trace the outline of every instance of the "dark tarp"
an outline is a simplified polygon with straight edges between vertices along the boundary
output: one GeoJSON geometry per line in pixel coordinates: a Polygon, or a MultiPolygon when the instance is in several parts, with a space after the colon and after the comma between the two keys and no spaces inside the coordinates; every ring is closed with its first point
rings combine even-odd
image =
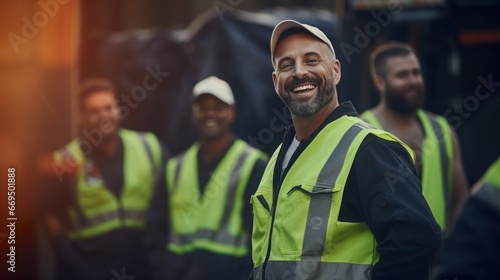
{"type": "Polygon", "coordinates": [[[133,30],[112,34],[103,44],[100,54],[100,63],[105,74],[116,83],[122,97],[120,103],[124,117],[122,126],[133,129],[154,131],[175,155],[188,147],[196,138],[196,131],[192,123],[190,101],[192,89],[195,83],[208,76],[215,75],[229,82],[235,96],[237,117],[234,127],[236,135],[268,153],[272,153],[281,140],[285,125],[291,124],[291,119],[287,109],[275,93],[271,76],[273,70],[270,59],[269,42],[272,30],[277,23],[284,19],[293,19],[316,26],[325,32],[335,45],[334,35],[339,30],[337,21],[333,13],[323,10],[291,10],[279,8],[258,13],[251,13],[239,11],[225,11],[214,8],[201,15],[187,28],[182,30],[164,29],[133,30]],[[158,72],[154,76],[150,72],[158,72]]]}

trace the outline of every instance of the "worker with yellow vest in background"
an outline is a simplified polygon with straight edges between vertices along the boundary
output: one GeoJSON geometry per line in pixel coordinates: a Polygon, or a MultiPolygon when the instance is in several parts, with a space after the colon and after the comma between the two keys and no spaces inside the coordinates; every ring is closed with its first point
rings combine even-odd
{"type": "Polygon", "coordinates": [[[148,279],[149,270],[145,246],[145,230],[150,202],[162,172],[165,161],[163,148],[157,138],[152,134],[120,129],[120,112],[117,104],[115,87],[106,79],[90,79],[83,83],[78,96],[80,133],[74,140],[54,153],[54,177],[51,184],[43,189],[43,221],[53,244],[58,265],[56,272],[56,279],[108,280],[118,276],[137,277],[137,279],[148,279]]]}
{"type": "Polygon", "coordinates": [[[214,76],[210,76],[196,84],[193,90],[193,119],[199,133],[199,139],[189,149],[167,162],[166,180],[171,221],[167,247],[169,254],[166,271],[168,279],[185,280],[195,280],[246,279],[252,268],[250,252],[250,235],[252,227],[251,206],[249,202],[251,194],[255,192],[267,162],[267,156],[234,135],[230,130],[236,116],[234,96],[228,83],[214,76]]]}
{"type": "Polygon", "coordinates": [[[442,250],[437,256],[431,279],[434,280],[459,279],[478,280],[489,280],[500,279],[500,271],[498,268],[498,263],[500,256],[500,158],[498,158],[488,169],[484,175],[474,186],[470,196],[464,206],[455,226],[454,230],[448,240],[446,240],[442,250]]]}
{"type": "Polygon", "coordinates": [[[399,42],[390,42],[377,47],[372,53],[370,59],[370,67],[372,80],[380,96],[380,103],[375,107],[362,113],[361,118],[377,128],[385,130],[392,133],[412,148],[416,153],[416,168],[418,176],[422,183],[422,191],[435,217],[445,234],[450,232],[461,208],[468,195],[467,183],[461,157],[459,141],[454,131],[443,117],[431,113],[422,109],[425,99],[425,85],[420,65],[418,59],[410,46],[399,42]]]}
{"type": "Polygon", "coordinates": [[[425,279],[429,277],[429,267],[441,242],[440,227],[436,222],[421,192],[421,185],[415,173],[412,150],[392,134],[373,128],[361,120],[350,102],[338,103],[336,87],[341,77],[340,63],[336,58],[334,49],[329,39],[318,28],[290,20],[280,22],[275,28],[271,37],[271,59],[275,70],[272,74],[275,90],[291,112],[294,125],[287,128],[283,142],[271,157],[258,189],[251,199],[254,211],[254,227],[252,237],[252,244],[254,268],[252,279],[372,279],[376,280],[401,279],[425,279]],[[398,177],[396,181],[388,179],[398,177]]]}

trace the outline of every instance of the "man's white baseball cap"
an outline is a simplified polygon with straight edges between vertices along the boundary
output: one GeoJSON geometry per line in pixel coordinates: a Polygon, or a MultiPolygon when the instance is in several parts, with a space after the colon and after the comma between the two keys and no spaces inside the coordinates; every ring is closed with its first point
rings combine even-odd
{"type": "Polygon", "coordinates": [[[303,24],[293,20],[284,20],[277,24],[272,33],[271,38],[270,44],[271,56],[273,67],[277,68],[274,63],[274,55],[277,45],[279,39],[282,34],[286,31],[292,28],[301,28],[306,30],[314,36],[328,45],[334,55],[335,53],[333,46],[331,42],[323,32],[316,27],[307,24],[303,24]]]}
{"type": "Polygon", "coordinates": [[[193,99],[195,99],[199,96],[203,94],[209,94],[214,96],[225,103],[229,105],[234,105],[235,101],[233,96],[232,91],[228,83],[223,80],[218,78],[214,76],[211,76],[204,79],[196,84],[193,89],[193,99]]]}

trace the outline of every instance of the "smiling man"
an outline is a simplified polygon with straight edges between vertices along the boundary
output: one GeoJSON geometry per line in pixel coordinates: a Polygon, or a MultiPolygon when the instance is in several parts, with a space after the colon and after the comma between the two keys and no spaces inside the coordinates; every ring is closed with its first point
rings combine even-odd
{"type": "Polygon", "coordinates": [[[160,174],[164,169],[167,152],[152,132],[141,132],[120,128],[120,113],[116,97],[117,91],[111,81],[101,78],[94,78],[83,81],[78,97],[78,101],[80,133],[66,145],[54,153],[54,174],[41,193],[42,215],[43,221],[53,244],[57,262],[56,279],[90,280],[111,279],[116,271],[142,279],[147,279],[149,275],[148,253],[144,245],[147,238],[146,226],[152,198],[158,189],[160,174]]]}
{"type": "Polygon", "coordinates": [[[168,243],[168,248],[170,259],[167,264],[169,279],[193,280],[198,279],[246,279],[251,270],[250,247],[250,232],[252,228],[252,220],[251,207],[248,202],[251,195],[256,189],[266,165],[265,155],[238,138],[230,130],[235,118],[235,102],[230,86],[224,81],[212,75],[196,84],[193,90],[193,119],[199,133],[199,139],[186,151],[168,162],[166,176],[171,217],[171,230],[168,243]]]}
{"type": "Polygon", "coordinates": [[[422,191],[437,221],[445,233],[450,233],[454,223],[468,195],[467,184],[461,158],[458,138],[453,130],[444,118],[422,109],[425,101],[425,85],[419,61],[412,49],[409,45],[398,42],[390,42],[381,45],[374,50],[371,55],[370,66],[372,79],[375,86],[380,95],[380,102],[376,107],[363,113],[361,117],[377,128],[386,130],[394,134],[411,147],[416,153],[416,167],[417,173],[422,183],[422,191]]]}
{"type": "Polygon", "coordinates": [[[254,225],[252,237],[253,279],[428,279],[429,267],[441,242],[440,230],[420,190],[422,186],[416,175],[413,151],[392,134],[373,128],[361,120],[350,102],[339,104],[336,89],[341,77],[340,63],[336,58],[333,46],[324,33],[315,27],[287,19],[276,26],[271,37],[271,59],[275,70],[272,74],[275,90],[291,112],[294,126],[287,127],[283,142],[270,159],[258,189],[251,199],[254,216],[254,225]]]}

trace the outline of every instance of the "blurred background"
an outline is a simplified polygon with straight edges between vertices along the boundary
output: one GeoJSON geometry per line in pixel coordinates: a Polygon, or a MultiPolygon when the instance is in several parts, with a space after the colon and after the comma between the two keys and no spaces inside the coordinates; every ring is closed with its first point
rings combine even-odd
{"type": "Polygon", "coordinates": [[[251,0],[180,1],[139,0],[15,0],[2,2],[0,14],[0,160],[2,187],[0,194],[0,279],[52,279],[51,252],[37,221],[37,192],[43,191],[43,177],[52,171],[47,159],[54,150],[62,146],[77,134],[75,90],[79,82],[88,77],[103,76],[114,80],[120,92],[124,127],[155,132],[175,154],[188,147],[196,136],[191,122],[189,101],[193,84],[209,75],[217,75],[229,82],[234,91],[237,105],[237,120],[234,130],[238,136],[270,154],[280,142],[284,128],[291,120],[285,108],[275,93],[272,85],[269,40],[274,25],[283,19],[290,18],[318,26],[331,38],[342,66],[342,79],[338,89],[340,101],[352,100],[359,113],[376,104],[378,98],[369,78],[368,55],[378,43],[390,40],[409,42],[419,55],[427,86],[426,109],[446,117],[456,130],[461,142],[462,155],[469,183],[474,183],[500,154],[500,133],[497,126],[500,120],[500,2],[495,0],[320,0],[313,1],[251,0]],[[7,170],[10,166],[16,169],[16,273],[8,272],[6,258],[8,251],[7,204],[7,170]],[[146,86],[143,81],[148,74],[155,79],[154,86],[146,86]]]}

